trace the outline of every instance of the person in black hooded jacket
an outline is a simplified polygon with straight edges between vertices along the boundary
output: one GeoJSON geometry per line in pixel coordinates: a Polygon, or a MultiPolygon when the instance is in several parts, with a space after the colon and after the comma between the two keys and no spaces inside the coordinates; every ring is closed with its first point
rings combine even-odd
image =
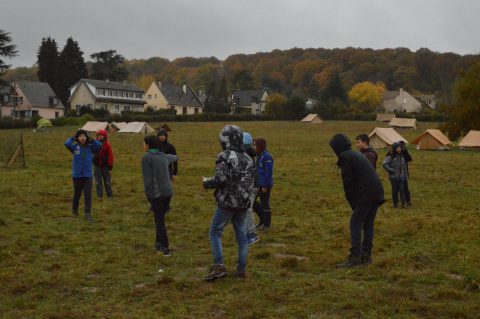
{"type": "MultiPolygon", "coordinates": [[[[175,148],[172,144],[168,142],[168,134],[166,130],[162,128],[160,128],[157,133],[157,135],[159,139],[159,151],[165,154],[177,155],[176,149],[175,148]]],[[[174,162],[169,165],[169,170],[171,178],[173,182],[177,179],[176,178],[178,171],[178,162],[174,162]]]]}
{"type": "Polygon", "coordinates": [[[350,220],[350,227],[351,243],[350,254],[348,258],[344,263],[337,265],[338,268],[348,268],[363,264],[367,265],[371,263],[371,252],[373,244],[374,230],[374,221],[377,213],[378,207],[385,202],[383,186],[378,175],[369,161],[364,155],[351,149],[351,143],[347,136],[343,134],[336,134],[330,141],[330,146],[336,154],[338,158],[337,164],[340,168],[342,177],[345,195],[353,211],[350,220]],[[363,230],[363,243],[362,240],[362,228],[363,230]]]}

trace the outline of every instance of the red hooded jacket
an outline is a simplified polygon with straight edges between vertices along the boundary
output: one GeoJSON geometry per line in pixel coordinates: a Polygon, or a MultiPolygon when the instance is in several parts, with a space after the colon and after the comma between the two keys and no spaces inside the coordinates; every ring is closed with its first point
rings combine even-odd
{"type": "Polygon", "coordinates": [[[108,140],[108,134],[106,130],[99,130],[97,133],[97,139],[99,135],[101,135],[105,137],[105,138],[100,149],[95,155],[93,159],[93,164],[99,167],[108,167],[109,169],[113,169],[114,157],[111,145],[108,140]]]}

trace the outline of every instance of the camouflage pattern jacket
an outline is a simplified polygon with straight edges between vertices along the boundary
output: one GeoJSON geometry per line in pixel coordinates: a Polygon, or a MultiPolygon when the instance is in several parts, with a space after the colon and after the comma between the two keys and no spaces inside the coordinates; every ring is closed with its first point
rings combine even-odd
{"type": "Polygon", "coordinates": [[[227,125],[220,134],[220,141],[224,151],[218,155],[216,162],[215,175],[204,179],[203,183],[204,189],[216,189],[214,194],[218,207],[231,210],[246,210],[252,207],[254,196],[251,195],[254,193],[254,179],[255,169],[253,161],[243,150],[243,133],[239,127],[231,125],[227,125]]]}

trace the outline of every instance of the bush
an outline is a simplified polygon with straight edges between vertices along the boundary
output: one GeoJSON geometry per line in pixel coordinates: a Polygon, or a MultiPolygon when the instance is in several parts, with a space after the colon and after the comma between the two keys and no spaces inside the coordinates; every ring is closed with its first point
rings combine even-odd
{"type": "Polygon", "coordinates": [[[15,119],[10,117],[4,117],[0,118],[0,129],[4,129],[25,128],[32,128],[36,127],[36,122],[35,122],[31,120],[15,119]]]}

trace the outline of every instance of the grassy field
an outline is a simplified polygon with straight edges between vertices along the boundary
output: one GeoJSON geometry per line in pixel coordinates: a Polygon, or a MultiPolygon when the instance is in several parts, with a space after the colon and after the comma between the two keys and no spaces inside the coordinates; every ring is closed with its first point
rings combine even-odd
{"type": "MultiPolygon", "coordinates": [[[[71,155],[63,146],[64,140],[73,134],[75,127],[56,128],[50,133],[25,133],[27,169],[0,169],[0,318],[400,318],[478,318],[480,311],[480,278],[479,175],[480,153],[455,150],[446,152],[421,152],[410,148],[414,161],[411,165],[411,185],[414,208],[407,210],[391,210],[389,185],[384,171],[379,169],[389,201],[381,207],[377,218],[373,266],[351,270],[337,270],[333,266],[347,256],[349,245],[349,207],[345,201],[336,159],[327,142],[334,133],[343,132],[353,138],[359,133],[372,131],[375,122],[330,122],[320,125],[308,125],[290,122],[238,123],[244,130],[266,138],[275,160],[275,188],[272,195],[273,227],[249,250],[248,280],[240,281],[231,277],[213,284],[201,281],[212,261],[208,239],[208,230],[214,207],[212,192],[202,191],[201,177],[213,174],[215,156],[219,152],[218,133],[225,123],[172,123],[171,139],[180,154],[180,173],[167,223],[173,254],[170,258],[157,255],[153,248],[154,226],[143,191],[140,162],[143,151],[143,135],[114,135],[111,139],[117,159],[113,172],[114,200],[93,200],[94,225],[71,217],[71,155]],[[294,258],[278,258],[279,253],[307,257],[302,260],[294,258]]],[[[232,230],[229,226],[224,237],[224,250],[228,270],[234,271],[237,250],[232,230]]],[[[401,133],[410,140],[428,126],[423,123],[418,130],[401,133]]],[[[8,137],[13,131],[0,131],[0,143],[8,137]]]]}

